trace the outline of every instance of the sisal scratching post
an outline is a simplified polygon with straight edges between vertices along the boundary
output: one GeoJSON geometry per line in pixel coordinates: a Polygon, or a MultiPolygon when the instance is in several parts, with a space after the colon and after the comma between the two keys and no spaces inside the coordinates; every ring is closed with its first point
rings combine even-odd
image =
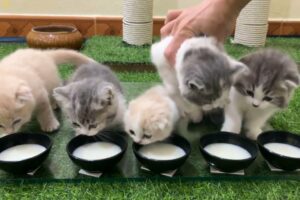
{"type": "Polygon", "coordinates": [[[153,0],[123,0],[123,41],[124,41],[129,44],[134,45],[140,45],[151,44],[152,42],[153,18],[152,19],[153,13],[153,0]]]}
{"type": "Polygon", "coordinates": [[[269,10],[270,0],[252,0],[244,7],[239,16],[237,20],[234,38],[234,43],[242,44],[247,46],[256,47],[265,45],[266,38],[268,27],[268,16],[269,10]]]}

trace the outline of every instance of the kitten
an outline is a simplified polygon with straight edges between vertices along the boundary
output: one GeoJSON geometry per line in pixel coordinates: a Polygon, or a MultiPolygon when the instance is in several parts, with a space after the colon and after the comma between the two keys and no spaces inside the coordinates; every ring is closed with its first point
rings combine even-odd
{"type": "Polygon", "coordinates": [[[209,111],[218,108],[223,108],[228,102],[229,90],[235,77],[240,73],[247,69],[245,65],[229,57],[225,52],[222,45],[213,37],[200,37],[188,39],[184,42],[179,49],[176,56],[176,70],[180,93],[187,100],[199,106],[205,111],[209,111]]]}
{"type": "Polygon", "coordinates": [[[295,89],[299,85],[299,81],[297,65],[290,57],[276,50],[268,49],[253,53],[242,58],[241,61],[248,66],[249,70],[245,73],[239,75],[230,91],[230,104],[225,107],[225,121],[222,128],[222,131],[228,131],[236,133],[240,133],[243,121],[247,137],[256,140],[257,136],[262,132],[262,128],[267,120],[277,111],[287,107],[295,89]]]}
{"type": "Polygon", "coordinates": [[[96,63],[92,63],[83,65],[78,68],[65,86],[54,89],[54,97],[64,112],[71,122],[74,129],[75,129],[76,135],[82,134],[91,136],[96,134],[100,131],[104,129],[121,123],[123,119],[123,115],[125,108],[125,101],[120,83],[118,79],[108,67],[104,65],[96,63]]]}
{"type": "Polygon", "coordinates": [[[2,59],[0,62],[0,132],[3,134],[8,134],[16,132],[25,124],[30,121],[34,111],[43,132],[51,132],[59,128],[59,124],[52,110],[51,106],[55,104],[51,97],[53,88],[59,86],[61,81],[57,69],[57,65],[64,63],[80,64],[93,61],[93,60],[73,50],[47,50],[23,49],[22,50],[18,50],[2,59]]]}
{"type": "Polygon", "coordinates": [[[147,144],[163,140],[171,135],[174,128],[175,124],[179,119],[179,112],[175,103],[167,94],[166,89],[162,86],[159,85],[151,88],[135,99],[130,102],[124,116],[124,122],[125,130],[136,143],[143,144],[147,144]]]}
{"type": "Polygon", "coordinates": [[[180,95],[179,86],[176,74],[175,68],[171,66],[165,57],[164,52],[167,47],[173,38],[172,36],[169,36],[156,43],[151,46],[151,60],[158,72],[168,95],[175,101],[181,117],[183,119],[191,120],[195,123],[202,121],[202,110],[196,105],[187,101],[180,95]]]}
{"type": "Polygon", "coordinates": [[[202,121],[203,111],[209,111],[219,107],[224,107],[227,102],[230,85],[235,76],[246,68],[243,64],[236,61],[228,56],[224,51],[221,45],[212,37],[201,37],[188,39],[182,44],[177,53],[175,69],[170,66],[164,55],[164,51],[174,37],[170,36],[151,46],[151,56],[153,64],[156,66],[161,78],[169,93],[176,102],[180,110],[183,117],[189,118],[192,122],[196,123],[202,121]]]}

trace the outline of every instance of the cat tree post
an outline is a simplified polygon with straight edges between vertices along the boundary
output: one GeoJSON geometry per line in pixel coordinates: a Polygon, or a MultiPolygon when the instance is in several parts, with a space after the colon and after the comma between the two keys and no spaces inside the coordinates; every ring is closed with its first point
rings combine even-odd
{"type": "Polygon", "coordinates": [[[124,41],[129,44],[133,45],[137,45],[152,44],[153,17],[152,19],[153,14],[153,0],[123,0],[123,41],[124,41]]]}
{"type": "Polygon", "coordinates": [[[259,46],[264,46],[265,44],[268,27],[268,19],[270,0],[251,0],[244,8],[241,12],[237,20],[234,38],[234,43],[244,44],[243,45],[256,47],[259,46]]]}

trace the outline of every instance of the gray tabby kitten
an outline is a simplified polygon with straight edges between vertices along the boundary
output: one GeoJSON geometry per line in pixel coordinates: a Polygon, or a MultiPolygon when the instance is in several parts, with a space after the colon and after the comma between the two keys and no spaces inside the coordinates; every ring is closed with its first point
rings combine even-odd
{"type": "Polygon", "coordinates": [[[233,81],[235,76],[240,72],[246,69],[246,66],[239,62],[229,57],[223,49],[223,48],[213,37],[199,37],[189,39],[182,44],[177,54],[176,61],[176,69],[180,92],[183,97],[194,104],[198,105],[205,111],[209,111],[216,108],[223,108],[228,102],[229,90],[233,81]]]}
{"type": "Polygon", "coordinates": [[[125,110],[125,101],[120,83],[118,79],[108,67],[97,63],[89,63],[91,64],[82,65],[77,69],[72,77],[65,86],[59,87],[54,90],[54,96],[63,111],[71,121],[72,125],[76,132],[76,134],[94,135],[103,129],[121,123],[123,118],[123,114],[125,110]]]}
{"type": "Polygon", "coordinates": [[[287,107],[295,89],[299,84],[299,78],[297,64],[288,56],[276,50],[268,49],[266,50],[262,50],[246,56],[240,60],[247,65],[249,70],[239,76],[230,91],[230,104],[225,107],[225,121],[223,125],[222,131],[228,131],[238,133],[241,131],[242,122],[243,122],[247,137],[255,140],[262,131],[262,128],[266,121],[277,111],[287,107]]]}

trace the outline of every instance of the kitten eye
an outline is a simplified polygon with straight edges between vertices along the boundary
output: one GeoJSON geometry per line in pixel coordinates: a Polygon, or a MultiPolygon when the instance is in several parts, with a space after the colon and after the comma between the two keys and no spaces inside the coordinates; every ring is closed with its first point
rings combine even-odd
{"type": "Polygon", "coordinates": [[[247,95],[248,95],[252,97],[254,96],[254,95],[253,91],[248,90],[246,91],[247,95]]]}
{"type": "Polygon", "coordinates": [[[88,128],[89,130],[94,129],[97,127],[97,124],[92,124],[88,126],[88,128]]]}
{"type": "Polygon", "coordinates": [[[272,99],[272,97],[266,96],[263,98],[263,101],[271,101],[272,99]]]}
{"type": "Polygon", "coordinates": [[[72,122],[72,125],[75,127],[80,127],[80,125],[78,123],[74,122],[72,122]]]}
{"type": "Polygon", "coordinates": [[[143,138],[147,139],[151,139],[152,137],[152,135],[143,135],[143,138]]]}
{"type": "Polygon", "coordinates": [[[14,120],[12,124],[13,126],[21,122],[21,119],[16,119],[18,120],[14,120]]]}
{"type": "Polygon", "coordinates": [[[129,131],[131,135],[135,135],[135,132],[133,130],[129,130],[129,131]]]}
{"type": "Polygon", "coordinates": [[[2,125],[0,125],[0,128],[4,128],[4,126],[2,125]]]}
{"type": "Polygon", "coordinates": [[[193,90],[197,90],[197,86],[192,83],[189,83],[188,85],[189,89],[193,90]]]}

